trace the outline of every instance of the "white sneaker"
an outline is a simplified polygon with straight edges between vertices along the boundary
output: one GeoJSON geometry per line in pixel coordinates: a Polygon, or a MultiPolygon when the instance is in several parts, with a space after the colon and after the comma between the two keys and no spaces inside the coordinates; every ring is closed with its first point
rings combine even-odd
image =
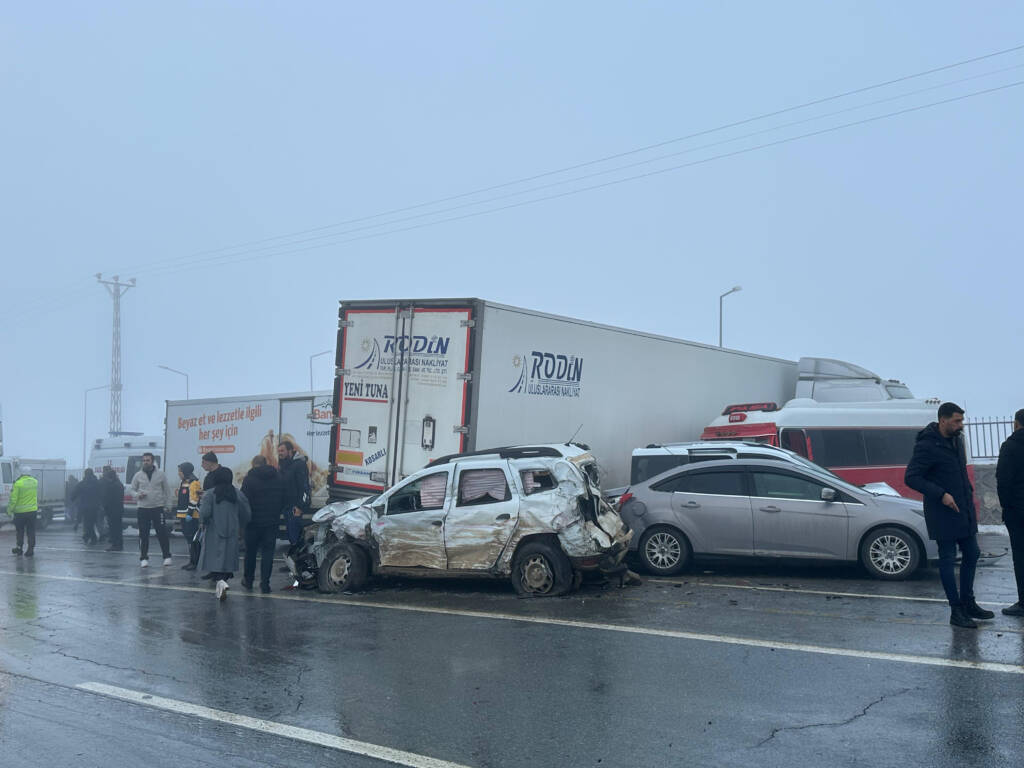
{"type": "Polygon", "coordinates": [[[163,559],[163,566],[171,566],[172,564],[172,557],[168,557],[163,559]]]}
{"type": "Polygon", "coordinates": [[[222,601],[226,599],[227,593],[229,586],[226,581],[222,580],[218,580],[216,584],[216,598],[222,601]]]}
{"type": "Polygon", "coordinates": [[[146,568],[150,565],[148,559],[141,559],[140,562],[140,567],[142,568],[146,568]]]}

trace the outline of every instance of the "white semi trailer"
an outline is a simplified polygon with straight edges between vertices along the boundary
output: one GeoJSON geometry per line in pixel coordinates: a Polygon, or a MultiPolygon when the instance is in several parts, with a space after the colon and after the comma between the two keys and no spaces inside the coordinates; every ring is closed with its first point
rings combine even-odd
{"type": "Polygon", "coordinates": [[[695,439],[727,403],[774,397],[781,401],[791,398],[797,382],[797,362],[752,354],[474,299],[411,299],[340,302],[328,482],[332,499],[345,499],[378,492],[442,455],[506,445],[576,441],[588,444],[601,463],[605,487],[627,484],[631,448],[649,443],[695,439]]]}

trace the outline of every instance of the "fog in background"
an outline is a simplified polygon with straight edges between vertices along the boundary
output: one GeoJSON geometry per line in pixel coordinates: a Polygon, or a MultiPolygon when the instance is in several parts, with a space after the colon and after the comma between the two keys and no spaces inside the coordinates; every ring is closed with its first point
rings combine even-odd
{"type": "MultiPolygon", "coordinates": [[[[916,395],[958,399],[970,415],[1007,416],[1024,404],[1021,301],[1024,86],[1024,51],[1012,52],[569,171],[375,218],[367,217],[571,167],[1024,44],[1024,6],[1005,3],[419,3],[99,2],[62,4],[8,3],[0,13],[0,234],[3,252],[0,363],[5,453],[81,460],[83,391],[110,381],[111,302],[94,273],[138,279],[123,300],[123,429],[161,434],[165,400],[185,398],[185,380],[156,366],[188,371],[192,398],[306,390],[311,355],[334,347],[338,299],[469,296],[707,343],[718,343],[718,296],[738,283],[744,290],[726,298],[725,345],[790,360],[807,355],[841,358],[907,382],[916,395]],[[830,128],[975,93],[979,95],[835,130],[830,128]]],[[[88,440],[106,435],[109,397],[101,390],[88,395],[88,440]]],[[[621,362],[625,396],[643,397],[644,372],[621,362]]],[[[333,354],[315,359],[315,388],[331,386],[333,354]]]]}

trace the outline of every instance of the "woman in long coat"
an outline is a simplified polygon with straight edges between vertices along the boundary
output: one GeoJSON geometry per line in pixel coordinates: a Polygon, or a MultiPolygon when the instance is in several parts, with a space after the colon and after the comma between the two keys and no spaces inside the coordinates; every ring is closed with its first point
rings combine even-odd
{"type": "Polygon", "coordinates": [[[228,473],[219,476],[213,488],[205,492],[200,503],[200,519],[204,527],[203,542],[198,564],[200,570],[210,573],[208,577],[215,582],[217,599],[224,600],[228,589],[227,581],[231,579],[239,561],[239,533],[250,520],[251,510],[245,495],[235,488],[228,473]]]}

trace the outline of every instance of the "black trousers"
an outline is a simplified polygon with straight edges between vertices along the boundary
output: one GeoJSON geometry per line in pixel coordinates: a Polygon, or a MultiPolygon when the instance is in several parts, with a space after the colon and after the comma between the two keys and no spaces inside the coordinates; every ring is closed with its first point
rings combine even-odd
{"type": "Polygon", "coordinates": [[[268,586],[272,572],[274,551],[276,546],[278,527],[277,522],[267,525],[257,525],[249,524],[245,530],[245,541],[246,547],[244,561],[244,579],[248,582],[252,582],[254,578],[257,554],[260,556],[261,586],[268,586]]]}
{"type": "Polygon", "coordinates": [[[24,540],[27,532],[27,552],[33,552],[36,541],[35,532],[37,516],[37,512],[31,512],[14,514],[14,522],[16,530],[16,545],[20,550],[23,546],[24,540]]]}
{"type": "Polygon", "coordinates": [[[112,548],[123,549],[123,532],[122,528],[123,522],[123,512],[107,512],[105,515],[108,526],[107,538],[112,548]]]}
{"type": "Polygon", "coordinates": [[[98,540],[96,529],[96,524],[98,516],[98,510],[94,508],[82,510],[81,516],[83,529],[83,541],[86,543],[91,543],[98,540]]]}
{"type": "Polygon", "coordinates": [[[1018,595],[1018,602],[1024,601],[1024,514],[1010,516],[1004,515],[1004,521],[1006,525],[1010,540],[1015,577],[1018,595]]]}
{"type": "Polygon", "coordinates": [[[144,508],[140,507],[137,511],[137,517],[140,541],[140,560],[148,558],[150,525],[154,527],[162,551],[162,555],[165,559],[171,557],[168,531],[162,520],[163,509],[159,508],[144,508]]]}

